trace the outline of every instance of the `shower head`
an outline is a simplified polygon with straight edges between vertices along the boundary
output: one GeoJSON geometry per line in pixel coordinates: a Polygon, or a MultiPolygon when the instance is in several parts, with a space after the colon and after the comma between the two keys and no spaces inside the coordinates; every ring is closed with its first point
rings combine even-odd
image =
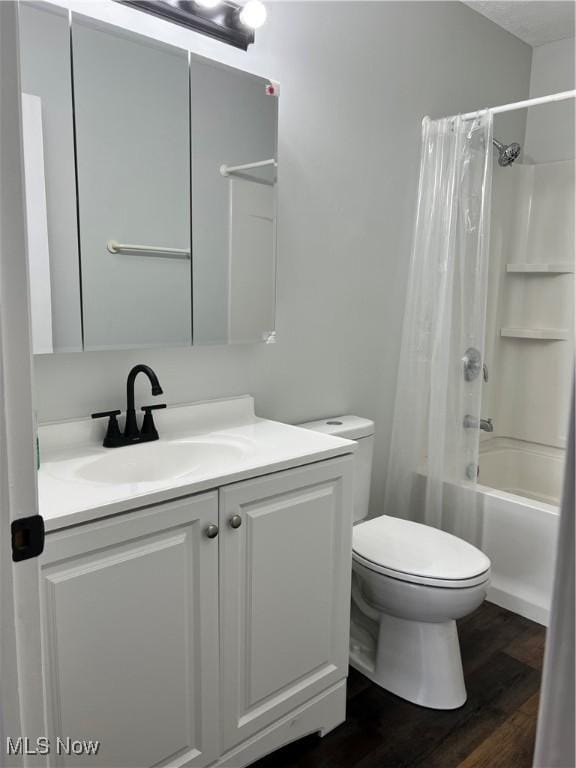
{"type": "Polygon", "coordinates": [[[500,166],[505,167],[511,165],[518,157],[522,148],[518,143],[514,142],[508,145],[505,145],[496,139],[493,138],[493,142],[499,153],[498,162],[500,166]]]}

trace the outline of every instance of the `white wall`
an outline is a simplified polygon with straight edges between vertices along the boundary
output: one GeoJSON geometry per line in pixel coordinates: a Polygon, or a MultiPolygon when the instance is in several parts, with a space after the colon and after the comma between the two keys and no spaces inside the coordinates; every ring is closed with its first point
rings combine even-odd
{"type": "MultiPolygon", "coordinates": [[[[574,132],[575,128],[574,111],[574,100],[528,109],[524,162],[535,163],[549,162],[574,158],[574,132]]],[[[567,90],[575,89],[575,38],[568,38],[534,48],[533,55],[530,88],[530,97],[536,97],[567,90]]]]}
{"type": "MultiPolygon", "coordinates": [[[[35,363],[37,407],[41,421],[83,416],[93,411],[124,406],[126,373],[135,362],[147,362],[156,369],[170,403],[252,392],[260,415],[293,422],[351,411],[377,420],[373,503],[375,512],[381,495],[387,457],[419,161],[421,117],[425,114],[437,116],[528,98],[531,48],[459,2],[269,2],[269,19],[247,54],[111,2],[82,4],[84,11],[176,43],[281,82],[279,129],[279,257],[277,345],[77,354],[39,357],[35,363]]],[[[506,133],[524,141],[523,115],[514,112],[501,118],[506,133]]],[[[140,381],[139,399],[149,396],[140,381]]]]}

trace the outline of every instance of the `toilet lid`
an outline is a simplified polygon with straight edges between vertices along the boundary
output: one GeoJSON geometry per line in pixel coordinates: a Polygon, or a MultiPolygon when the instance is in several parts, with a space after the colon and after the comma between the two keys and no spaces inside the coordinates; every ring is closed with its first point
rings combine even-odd
{"type": "Polygon", "coordinates": [[[437,581],[452,581],[469,580],[487,572],[490,568],[490,560],[479,549],[459,538],[441,530],[414,522],[388,516],[382,516],[357,524],[353,530],[353,552],[361,557],[365,565],[374,564],[378,569],[382,568],[392,572],[397,572],[410,580],[409,576],[437,581]]]}

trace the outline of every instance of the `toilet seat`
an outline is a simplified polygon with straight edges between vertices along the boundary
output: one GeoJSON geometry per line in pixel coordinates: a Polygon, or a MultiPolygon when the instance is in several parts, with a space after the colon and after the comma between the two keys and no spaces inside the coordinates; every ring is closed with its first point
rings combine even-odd
{"type": "Polygon", "coordinates": [[[490,569],[487,570],[477,576],[466,579],[455,580],[449,579],[436,579],[418,576],[414,574],[394,570],[365,559],[353,551],[353,561],[359,563],[373,572],[378,573],[395,580],[407,582],[412,584],[444,588],[449,589],[462,589],[479,585],[487,582],[490,578],[490,569]]]}
{"type": "Polygon", "coordinates": [[[388,516],[382,516],[355,525],[353,532],[353,560],[373,571],[391,578],[411,583],[446,588],[466,588],[487,582],[490,576],[490,560],[474,546],[444,531],[418,523],[388,516]]]}

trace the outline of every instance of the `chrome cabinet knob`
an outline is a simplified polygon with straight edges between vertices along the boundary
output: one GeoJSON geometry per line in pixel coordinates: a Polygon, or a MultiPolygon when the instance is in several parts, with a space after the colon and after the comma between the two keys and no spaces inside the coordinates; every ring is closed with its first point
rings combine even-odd
{"type": "Polygon", "coordinates": [[[229,520],[229,525],[234,529],[238,529],[242,524],[242,519],[240,515],[233,515],[229,520]]]}
{"type": "Polygon", "coordinates": [[[218,526],[214,524],[211,524],[206,527],[205,532],[206,537],[210,539],[213,539],[217,537],[219,532],[218,526]]]}

